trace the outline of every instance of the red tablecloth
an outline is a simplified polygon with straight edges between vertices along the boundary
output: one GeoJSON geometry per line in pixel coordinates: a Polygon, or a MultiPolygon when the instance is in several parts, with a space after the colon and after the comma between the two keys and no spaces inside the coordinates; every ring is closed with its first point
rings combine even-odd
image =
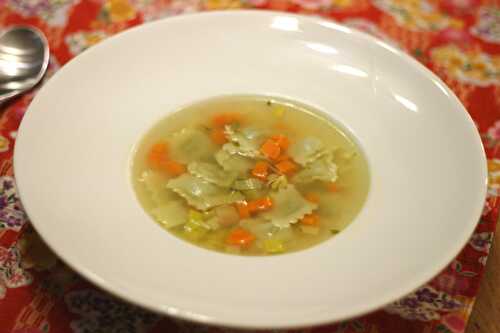
{"type": "MultiPolygon", "coordinates": [[[[482,136],[489,160],[489,191],[483,214],[473,236],[460,254],[441,274],[412,294],[386,308],[361,318],[342,323],[293,332],[424,333],[459,333],[465,330],[484,270],[498,216],[500,183],[500,0],[220,0],[0,0],[0,29],[17,24],[31,24],[41,29],[47,35],[52,51],[50,69],[45,81],[71,58],[108,36],[143,22],[193,11],[246,8],[273,9],[322,16],[368,32],[404,49],[439,75],[455,92],[473,117],[482,136]]],[[[78,276],[54,256],[31,228],[22,209],[16,190],[12,167],[12,154],[18,126],[36,90],[6,105],[1,106],[0,127],[0,333],[74,332],[85,333],[228,332],[233,330],[201,326],[158,316],[124,303],[99,290],[78,276]]]]}

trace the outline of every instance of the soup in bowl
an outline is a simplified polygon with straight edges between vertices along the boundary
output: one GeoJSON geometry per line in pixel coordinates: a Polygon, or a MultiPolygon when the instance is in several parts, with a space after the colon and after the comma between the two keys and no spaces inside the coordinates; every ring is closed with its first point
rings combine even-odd
{"type": "Polygon", "coordinates": [[[253,96],[233,96],[212,99],[183,108],[163,119],[147,133],[138,146],[133,159],[132,180],[138,199],[150,216],[164,228],[179,237],[204,248],[240,255],[265,255],[285,253],[305,249],[335,236],[351,222],[360,210],[367,195],[369,182],[367,162],[361,149],[353,138],[324,114],[298,103],[277,98],[253,96]]]}

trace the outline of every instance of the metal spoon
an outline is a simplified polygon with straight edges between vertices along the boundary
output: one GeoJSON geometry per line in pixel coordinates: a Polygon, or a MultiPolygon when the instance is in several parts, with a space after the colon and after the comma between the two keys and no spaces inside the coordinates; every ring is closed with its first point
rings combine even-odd
{"type": "Polygon", "coordinates": [[[10,28],[0,35],[0,104],[11,98],[32,88],[38,83],[43,76],[47,68],[49,60],[49,48],[47,40],[43,34],[36,28],[21,26],[10,28]]]}

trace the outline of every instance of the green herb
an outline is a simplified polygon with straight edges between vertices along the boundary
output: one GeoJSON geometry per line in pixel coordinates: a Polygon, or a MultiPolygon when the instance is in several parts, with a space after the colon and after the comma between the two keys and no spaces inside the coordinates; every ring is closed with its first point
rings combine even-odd
{"type": "Polygon", "coordinates": [[[339,233],[341,231],[337,229],[330,229],[331,234],[334,235],[339,233]]]}

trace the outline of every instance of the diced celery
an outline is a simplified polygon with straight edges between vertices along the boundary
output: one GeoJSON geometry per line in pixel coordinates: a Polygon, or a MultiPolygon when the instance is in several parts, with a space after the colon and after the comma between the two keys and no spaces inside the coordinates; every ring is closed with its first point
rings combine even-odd
{"type": "Polygon", "coordinates": [[[190,209],[188,215],[188,220],[191,221],[203,221],[204,218],[203,213],[200,212],[196,210],[190,209]]]}
{"type": "Polygon", "coordinates": [[[277,117],[282,117],[284,114],[286,110],[284,106],[282,105],[275,105],[272,110],[274,116],[275,115],[277,117]]]}
{"type": "Polygon", "coordinates": [[[183,229],[186,237],[191,240],[198,240],[202,238],[210,229],[211,228],[202,221],[189,220],[186,224],[185,223],[183,229]]]}
{"type": "Polygon", "coordinates": [[[262,242],[262,246],[264,250],[268,253],[281,253],[285,251],[285,247],[283,241],[278,239],[267,239],[262,242]]]}

